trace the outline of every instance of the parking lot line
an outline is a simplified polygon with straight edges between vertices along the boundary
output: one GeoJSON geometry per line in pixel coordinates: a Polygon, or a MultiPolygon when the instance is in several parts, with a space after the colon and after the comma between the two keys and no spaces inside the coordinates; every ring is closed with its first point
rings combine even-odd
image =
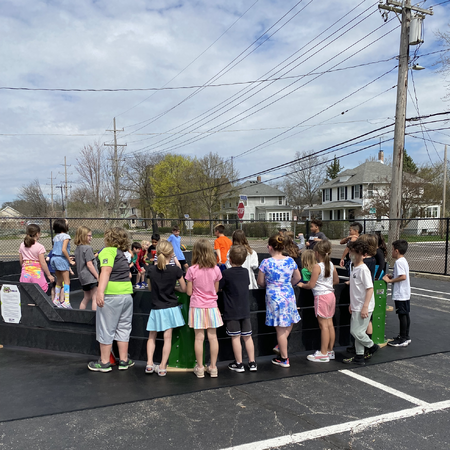
{"type": "Polygon", "coordinates": [[[445,295],[447,295],[450,293],[448,292],[438,291],[427,289],[415,287],[412,286],[411,289],[429,292],[445,295]]]}
{"type": "Polygon", "coordinates": [[[349,376],[367,384],[371,386],[384,391],[390,394],[398,397],[411,403],[415,404],[419,406],[428,406],[429,403],[416,398],[402,392],[398,390],[382,384],[363,376],[349,370],[344,369],[339,371],[341,373],[349,376]]]}
{"type": "Polygon", "coordinates": [[[304,442],[350,431],[354,433],[360,433],[370,427],[384,423],[438,411],[441,411],[450,408],[450,400],[433,403],[425,406],[418,406],[411,408],[358,420],[353,421],[298,433],[250,443],[231,447],[223,450],[265,450],[304,442]]]}
{"type": "Polygon", "coordinates": [[[449,298],[439,297],[431,296],[423,294],[420,294],[413,292],[410,294],[413,296],[419,296],[428,298],[433,299],[437,299],[446,301],[450,301],[450,299],[449,298]]]}

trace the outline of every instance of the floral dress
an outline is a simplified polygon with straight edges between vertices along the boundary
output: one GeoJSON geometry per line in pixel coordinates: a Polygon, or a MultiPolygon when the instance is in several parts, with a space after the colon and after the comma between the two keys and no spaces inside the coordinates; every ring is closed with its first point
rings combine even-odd
{"type": "Polygon", "coordinates": [[[293,273],[298,267],[291,257],[287,257],[283,259],[268,258],[262,261],[259,270],[265,275],[266,285],[266,319],[265,324],[269,326],[276,326],[287,327],[302,320],[298,314],[294,290],[291,281],[293,273]]]}

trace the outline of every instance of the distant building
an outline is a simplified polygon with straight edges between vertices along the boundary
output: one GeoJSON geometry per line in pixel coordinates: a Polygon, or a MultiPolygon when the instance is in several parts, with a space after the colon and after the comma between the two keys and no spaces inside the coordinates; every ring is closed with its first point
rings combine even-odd
{"type": "Polygon", "coordinates": [[[136,228],[145,227],[145,221],[141,218],[140,203],[139,199],[128,199],[130,200],[122,201],[119,205],[119,218],[129,219],[129,224],[130,228],[136,228]]]}
{"type": "Polygon", "coordinates": [[[16,218],[23,217],[23,214],[22,214],[13,208],[9,206],[6,206],[0,210],[0,218],[16,218]]]}

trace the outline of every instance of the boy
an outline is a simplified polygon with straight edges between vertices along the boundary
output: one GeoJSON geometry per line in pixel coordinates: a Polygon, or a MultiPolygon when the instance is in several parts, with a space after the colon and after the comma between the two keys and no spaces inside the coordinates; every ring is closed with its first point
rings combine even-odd
{"type": "Polygon", "coordinates": [[[156,263],[157,262],[156,251],[156,247],[158,243],[160,240],[160,235],[158,234],[152,234],[151,239],[151,245],[148,250],[150,264],[152,265],[156,263]]]}
{"type": "Polygon", "coordinates": [[[373,283],[370,271],[363,261],[364,256],[368,251],[368,244],[362,241],[358,240],[349,244],[349,250],[350,258],[353,263],[353,268],[350,274],[350,304],[349,309],[351,316],[351,322],[350,331],[355,340],[356,356],[343,360],[344,363],[349,364],[354,363],[360,365],[365,365],[365,358],[364,353],[366,347],[369,359],[379,348],[366,333],[367,328],[375,305],[373,289],[373,283]]]}
{"type": "Polygon", "coordinates": [[[225,229],[224,225],[220,224],[214,228],[214,233],[216,237],[214,244],[214,250],[216,254],[217,262],[222,271],[225,269],[225,264],[227,260],[227,255],[232,245],[232,241],[227,237],[224,234],[225,229]]]}
{"type": "Polygon", "coordinates": [[[139,253],[141,249],[141,244],[137,242],[133,242],[131,246],[131,261],[129,266],[131,275],[136,275],[136,284],[133,288],[140,289],[140,285],[138,285],[138,284],[140,280],[140,273],[137,267],[137,261],[139,253]]]}
{"type": "Polygon", "coordinates": [[[306,243],[306,247],[309,249],[313,250],[315,245],[318,241],[324,240],[328,240],[327,239],[324,233],[320,231],[321,228],[323,224],[321,220],[317,219],[313,219],[315,220],[312,220],[310,226],[310,230],[311,234],[310,234],[308,242],[306,243]]]}
{"type": "Polygon", "coordinates": [[[150,246],[150,242],[145,240],[141,241],[141,247],[138,254],[135,264],[138,271],[137,279],[137,283],[134,287],[137,289],[144,289],[148,287],[148,285],[145,281],[145,277],[147,262],[146,264],[145,260],[147,253],[147,251],[150,246]]]}
{"type": "Polygon", "coordinates": [[[400,334],[387,344],[390,346],[397,347],[406,347],[412,342],[409,335],[410,325],[410,298],[411,294],[409,274],[409,264],[404,256],[408,248],[408,242],[404,240],[397,240],[392,243],[392,257],[395,261],[393,275],[387,274],[382,279],[387,283],[393,283],[392,290],[392,298],[395,302],[396,312],[398,316],[400,324],[400,334]]]}
{"type": "Polygon", "coordinates": [[[348,274],[350,271],[350,260],[348,256],[349,250],[348,246],[350,242],[356,241],[360,235],[363,229],[362,225],[358,222],[354,222],[350,224],[349,231],[349,235],[341,240],[340,243],[342,245],[346,244],[346,247],[343,253],[342,257],[340,261],[340,267],[346,267],[348,274]]]}
{"type": "Polygon", "coordinates": [[[180,231],[178,227],[175,225],[172,229],[172,235],[166,240],[171,243],[173,247],[175,256],[184,271],[186,271],[189,267],[185,259],[184,253],[181,250],[181,242],[180,231]]]}
{"type": "Polygon", "coordinates": [[[250,283],[248,270],[241,265],[246,261],[247,254],[247,250],[244,246],[236,245],[231,247],[229,257],[231,267],[223,272],[222,278],[219,283],[219,287],[223,292],[223,299],[224,303],[223,316],[226,326],[226,332],[231,338],[235,361],[227,366],[229,369],[236,372],[245,372],[245,368],[242,362],[242,356],[241,335],[249,358],[248,367],[250,371],[257,371],[257,365],[255,361],[255,356],[250,317],[249,292],[248,288],[250,283]]]}

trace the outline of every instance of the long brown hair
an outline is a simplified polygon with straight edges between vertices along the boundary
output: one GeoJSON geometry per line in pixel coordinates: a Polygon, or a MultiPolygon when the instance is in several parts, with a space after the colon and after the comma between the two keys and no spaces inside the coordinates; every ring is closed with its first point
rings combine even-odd
{"type": "Polygon", "coordinates": [[[326,278],[330,277],[331,273],[330,257],[331,253],[331,245],[329,241],[327,240],[323,240],[318,242],[317,243],[314,247],[314,251],[316,252],[322,257],[325,268],[325,278],[326,278]]]}
{"type": "Polygon", "coordinates": [[[156,248],[157,256],[158,256],[157,261],[157,265],[158,269],[163,270],[167,269],[166,268],[167,262],[172,256],[174,252],[172,244],[166,240],[162,240],[157,244],[156,248]]]}
{"type": "Polygon", "coordinates": [[[192,265],[197,265],[201,268],[213,268],[217,264],[212,245],[208,240],[203,238],[198,240],[193,246],[192,261],[192,265]]]}
{"type": "Polygon", "coordinates": [[[247,251],[248,255],[253,253],[253,251],[250,246],[243,230],[238,229],[233,232],[232,237],[232,241],[233,245],[241,245],[245,247],[247,251]]]}
{"type": "Polygon", "coordinates": [[[84,245],[89,245],[88,234],[93,231],[89,228],[85,226],[79,226],[76,231],[75,239],[74,240],[74,244],[77,246],[84,245]]]}
{"type": "Polygon", "coordinates": [[[26,248],[30,248],[31,246],[35,244],[37,234],[41,232],[39,225],[35,224],[31,224],[27,226],[26,231],[26,235],[24,239],[24,244],[26,248]]]}
{"type": "Polygon", "coordinates": [[[294,241],[294,233],[290,231],[287,231],[283,234],[285,238],[285,252],[292,258],[299,258],[300,256],[300,251],[298,247],[294,241]]]}

